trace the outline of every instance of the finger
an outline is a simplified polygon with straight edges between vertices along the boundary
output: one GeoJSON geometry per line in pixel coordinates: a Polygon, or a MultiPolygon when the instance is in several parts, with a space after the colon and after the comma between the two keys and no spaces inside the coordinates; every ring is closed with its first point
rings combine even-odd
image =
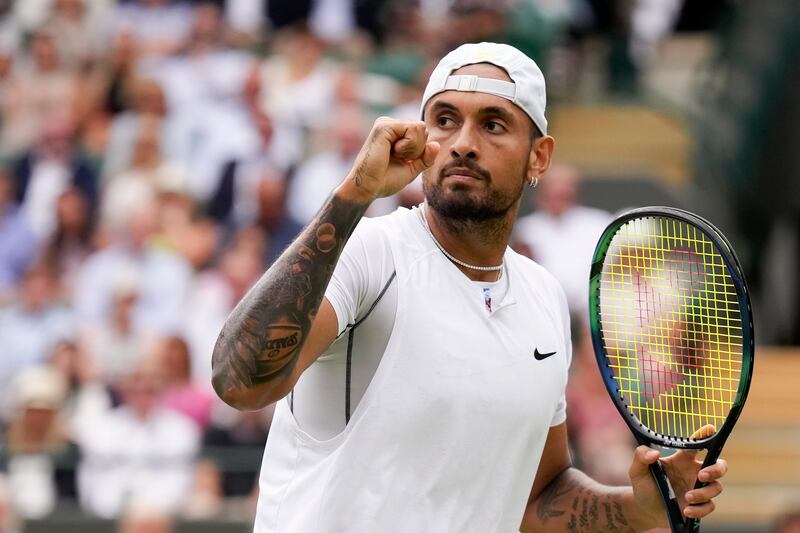
{"type": "Polygon", "coordinates": [[[650,473],[649,466],[657,461],[660,455],[658,451],[652,449],[644,445],[642,445],[636,448],[633,461],[629,470],[629,475],[632,481],[645,477],[649,477],[650,473]]]}
{"type": "Polygon", "coordinates": [[[683,514],[688,518],[702,518],[710,514],[715,509],[715,505],[713,501],[709,501],[702,504],[686,506],[683,510],[683,514]]]}
{"type": "Polygon", "coordinates": [[[422,162],[425,168],[430,167],[434,162],[439,152],[440,148],[440,144],[434,141],[426,143],[425,149],[422,155],[422,162]]]}
{"type": "Polygon", "coordinates": [[[721,478],[728,472],[728,463],[723,459],[717,459],[716,463],[701,470],[698,475],[698,479],[702,482],[707,482],[716,480],[721,478]]]}
{"type": "Polygon", "coordinates": [[[409,164],[412,170],[413,175],[415,176],[432,165],[439,151],[440,147],[439,142],[430,142],[425,144],[425,149],[420,158],[410,162],[409,164]]]}
{"type": "Polygon", "coordinates": [[[693,505],[697,504],[701,504],[709,501],[721,494],[723,490],[723,485],[717,481],[715,481],[701,488],[688,491],[685,496],[686,502],[693,505]]]}
{"type": "MultiPolygon", "coordinates": [[[[699,440],[707,438],[714,434],[716,430],[714,426],[709,424],[703,426],[698,429],[689,438],[699,440]]],[[[694,459],[699,451],[699,449],[684,449],[674,455],[684,457],[694,459]]]]}
{"type": "Polygon", "coordinates": [[[417,123],[404,123],[405,128],[401,136],[397,141],[393,143],[392,151],[392,155],[397,158],[407,161],[412,161],[421,157],[426,147],[427,131],[423,122],[417,123]]]}

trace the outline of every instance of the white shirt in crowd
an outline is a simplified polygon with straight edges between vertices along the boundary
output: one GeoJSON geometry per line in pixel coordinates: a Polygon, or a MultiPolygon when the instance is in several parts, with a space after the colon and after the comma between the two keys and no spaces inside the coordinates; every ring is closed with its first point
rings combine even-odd
{"type": "Polygon", "coordinates": [[[602,232],[612,218],[610,214],[598,209],[580,206],[575,206],[568,209],[558,218],[542,210],[520,218],[515,225],[515,240],[528,245],[534,259],[554,276],[560,283],[566,295],[570,309],[573,313],[584,314],[588,311],[588,283],[592,257],[598,240],[602,232]]]}
{"type": "Polygon", "coordinates": [[[83,455],[78,470],[78,486],[82,506],[93,514],[107,518],[117,517],[130,502],[143,503],[167,512],[176,512],[188,494],[192,479],[194,461],[200,445],[200,434],[195,424],[185,416],[164,408],[157,408],[145,419],[138,418],[129,408],[121,407],[107,413],[93,424],[83,426],[84,433],[77,437],[83,455]]]}

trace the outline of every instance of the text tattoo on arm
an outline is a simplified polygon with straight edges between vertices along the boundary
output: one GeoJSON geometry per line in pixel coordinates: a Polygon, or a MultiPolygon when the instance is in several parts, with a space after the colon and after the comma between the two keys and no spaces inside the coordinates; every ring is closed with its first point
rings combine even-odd
{"type": "Polygon", "coordinates": [[[324,208],[240,302],[228,318],[216,343],[213,356],[213,378],[215,390],[223,397],[257,387],[278,378],[292,373],[341,251],[366,207],[332,196],[324,208]]]}
{"type": "Polygon", "coordinates": [[[536,503],[536,514],[541,524],[549,529],[548,524],[563,526],[569,533],[585,533],[602,531],[612,533],[636,533],[623,511],[622,505],[610,494],[599,494],[583,484],[576,474],[575,470],[570,468],[561,473],[540,495],[536,503]]]}

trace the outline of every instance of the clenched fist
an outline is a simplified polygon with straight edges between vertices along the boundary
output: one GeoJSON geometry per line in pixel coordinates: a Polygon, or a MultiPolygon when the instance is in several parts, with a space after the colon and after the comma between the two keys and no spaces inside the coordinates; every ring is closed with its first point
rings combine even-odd
{"type": "Polygon", "coordinates": [[[376,120],[368,137],[361,149],[347,178],[340,188],[349,196],[363,203],[369,203],[377,198],[389,196],[401,190],[421,172],[432,165],[439,150],[439,144],[435,142],[427,142],[428,132],[423,121],[402,121],[384,117],[376,120]]]}

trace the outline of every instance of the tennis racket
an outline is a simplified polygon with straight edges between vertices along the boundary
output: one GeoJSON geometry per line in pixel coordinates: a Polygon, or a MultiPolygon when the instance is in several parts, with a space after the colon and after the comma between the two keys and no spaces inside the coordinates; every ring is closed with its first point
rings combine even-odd
{"type": "MultiPolygon", "coordinates": [[[[590,316],[593,344],[599,368],[612,400],[639,443],[679,449],[707,449],[704,467],[715,463],[743,407],[752,377],[754,350],[752,314],[743,272],[729,242],[716,228],[699,216],[675,208],[649,207],[629,211],[612,222],[602,234],[594,254],[590,278],[590,316]]],[[[684,519],[660,461],[649,466],[665,503],[672,533],[698,533],[699,519],[684,519]]],[[[695,488],[705,485],[698,481],[695,488]]]]}

